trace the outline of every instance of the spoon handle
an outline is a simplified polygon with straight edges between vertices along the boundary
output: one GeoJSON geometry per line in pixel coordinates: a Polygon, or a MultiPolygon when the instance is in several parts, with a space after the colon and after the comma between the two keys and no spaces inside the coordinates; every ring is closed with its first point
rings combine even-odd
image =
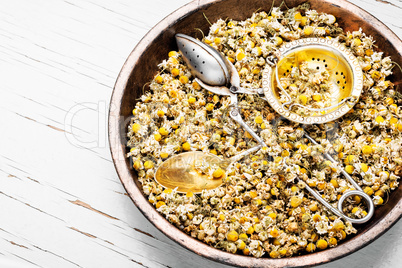
{"type": "Polygon", "coordinates": [[[251,148],[230,158],[223,161],[222,162],[220,166],[225,169],[232,163],[238,161],[245,156],[246,156],[261,149],[261,145],[257,145],[257,146],[251,148]]]}

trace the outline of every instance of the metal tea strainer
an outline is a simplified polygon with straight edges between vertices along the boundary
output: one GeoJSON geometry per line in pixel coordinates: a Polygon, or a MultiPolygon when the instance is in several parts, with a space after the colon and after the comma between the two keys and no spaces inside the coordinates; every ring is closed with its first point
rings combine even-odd
{"type": "MultiPolygon", "coordinates": [[[[263,89],[249,89],[240,87],[240,78],[236,69],[225,57],[212,47],[184,34],[176,34],[176,42],[184,60],[200,85],[206,89],[216,94],[229,96],[231,101],[230,117],[240,124],[262,146],[267,146],[264,142],[243,120],[237,107],[237,93],[256,94],[268,101],[273,108],[281,115],[289,120],[305,124],[318,124],[335,120],[349,111],[358,100],[363,86],[363,76],[361,68],[353,54],[338,42],[331,40],[319,38],[310,38],[293,41],[282,46],[276,56],[267,59],[268,64],[263,73],[263,89]],[[308,63],[310,68],[329,68],[330,76],[329,80],[335,85],[333,92],[333,102],[331,106],[315,111],[316,115],[303,116],[292,112],[292,106],[299,105],[288,95],[285,103],[280,102],[280,94],[287,94],[278,82],[288,71],[293,66],[299,65],[302,61],[308,63]]],[[[323,199],[320,194],[306,184],[305,188],[331,212],[353,223],[365,223],[374,215],[374,205],[371,199],[360,187],[347,172],[341,168],[341,172],[353,186],[357,190],[352,190],[343,194],[339,200],[337,209],[323,199]],[[361,196],[365,200],[368,207],[368,213],[364,218],[354,219],[347,216],[343,213],[343,204],[346,198],[355,195],[361,196]]],[[[338,163],[328,154],[324,153],[325,157],[333,163],[338,163]]],[[[305,133],[304,136],[314,144],[318,144],[315,140],[305,133]]]]}
{"type": "Polygon", "coordinates": [[[266,99],[275,111],[287,119],[304,124],[319,124],[328,122],[339,118],[345,114],[356,104],[363,89],[363,72],[357,59],[345,46],[334,40],[321,38],[307,38],[297,40],[284,44],[277,53],[277,62],[275,66],[265,68],[262,81],[266,99]],[[327,107],[317,108],[311,108],[296,102],[296,99],[291,97],[278,81],[289,76],[292,71],[293,67],[299,67],[302,63],[307,65],[307,69],[311,72],[321,73],[325,69],[329,74],[330,95],[331,105],[327,107]],[[311,113],[301,114],[292,111],[293,106],[298,106],[310,112],[311,113]],[[280,100],[281,93],[285,95],[286,102],[282,103],[280,100]]]}

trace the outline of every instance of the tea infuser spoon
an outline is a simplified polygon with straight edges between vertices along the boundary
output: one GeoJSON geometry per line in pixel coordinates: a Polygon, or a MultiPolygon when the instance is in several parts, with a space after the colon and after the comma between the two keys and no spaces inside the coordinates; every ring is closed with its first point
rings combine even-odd
{"type": "MultiPolygon", "coordinates": [[[[323,123],[337,119],[349,111],[359,98],[362,88],[362,72],[357,60],[354,56],[337,42],[319,38],[310,38],[294,41],[281,48],[276,60],[270,63],[264,72],[263,83],[263,89],[247,89],[240,87],[240,78],[234,66],[215,49],[191,37],[181,34],[176,34],[176,41],[183,58],[189,67],[197,82],[207,90],[217,94],[230,96],[231,104],[230,117],[236,121],[258,141],[261,146],[266,146],[262,139],[243,121],[237,107],[237,93],[260,94],[265,93],[266,99],[279,114],[292,121],[306,124],[323,123]],[[309,54],[318,55],[322,58],[317,58],[317,62],[327,62],[325,68],[330,63],[340,70],[334,74],[342,76],[344,84],[348,84],[348,90],[343,91],[350,95],[343,99],[338,98],[338,103],[327,109],[321,109],[326,113],[317,117],[311,116],[303,117],[292,112],[284,106],[290,103],[291,99],[288,95],[288,103],[280,103],[277,92],[274,92],[275,82],[279,84],[279,78],[278,71],[282,66],[281,62],[289,59],[288,54],[300,52],[302,57],[309,54]],[[352,103],[346,103],[351,99],[352,103]]],[[[305,188],[328,209],[336,215],[354,223],[365,223],[374,215],[374,205],[372,199],[368,196],[345,170],[341,169],[341,172],[356,190],[352,190],[343,194],[339,200],[337,209],[323,199],[320,195],[305,183],[305,188]],[[365,200],[368,207],[367,215],[363,218],[357,219],[350,218],[343,213],[343,204],[348,196],[359,195],[365,200]]],[[[303,134],[312,144],[319,144],[307,134],[303,134]]],[[[333,163],[338,163],[326,152],[324,156],[333,163]]],[[[314,61],[315,57],[309,59],[314,61]]],[[[340,85],[340,80],[336,83],[340,85]]]]}
{"type": "Polygon", "coordinates": [[[258,94],[257,90],[251,90],[240,87],[240,78],[237,71],[234,66],[215,49],[189,36],[182,34],[176,34],[176,40],[178,47],[183,59],[189,67],[199,84],[209,91],[219,95],[230,96],[230,103],[229,116],[235,121],[241,125],[243,129],[247,131],[262,147],[267,147],[264,141],[243,121],[238,108],[238,103],[237,94],[241,93],[258,94]],[[230,85],[229,89],[226,85],[230,85]]]}
{"type": "Polygon", "coordinates": [[[228,164],[238,160],[247,155],[258,150],[266,145],[263,141],[243,120],[238,109],[237,100],[237,95],[231,91],[239,93],[254,93],[251,91],[240,87],[240,79],[233,65],[228,64],[226,59],[222,57],[218,51],[209,48],[195,39],[185,35],[177,34],[176,39],[180,50],[184,56],[183,57],[191,70],[199,68],[202,70],[197,73],[197,77],[201,77],[205,81],[215,86],[209,87],[199,79],[196,80],[202,85],[215,94],[230,96],[231,100],[229,113],[231,118],[237,122],[257,140],[259,144],[225,161],[214,155],[202,152],[193,152],[183,153],[172,157],[163,162],[158,168],[155,174],[155,180],[164,187],[175,189],[179,192],[184,192],[191,191],[194,193],[200,193],[204,188],[205,190],[216,188],[222,184],[222,178],[213,180],[208,174],[204,174],[197,172],[194,165],[195,161],[204,161],[206,165],[214,164],[226,168],[228,164]],[[225,85],[229,83],[233,85],[229,90],[225,85]]]}

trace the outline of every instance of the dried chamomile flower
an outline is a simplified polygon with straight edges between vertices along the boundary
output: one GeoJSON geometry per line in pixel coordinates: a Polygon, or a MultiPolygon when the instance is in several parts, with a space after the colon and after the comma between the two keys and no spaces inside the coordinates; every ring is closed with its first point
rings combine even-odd
{"type": "MultiPolygon", "coordinates": [[[[127,145],[130,149],[127,155],[136,171],[144,193],[152,205],[173,224],[192,236],[214,247],[228,252],[259,257],[281,258],[333,247],[356,231],[352,224],[330,213],[304,189],[307,185],[313,188],[335,207],[342,194],[354,188],[339,172],[343,167],[373,200],[375,206],[386,203],[390,191],[397,188],[402,171],[402,114],[399,107],[402,97],[387,78],[392,72],[393,64],[390,58],[376,51],[375,40],[360,30],[346,33],[340,28],[334,15],[317,12],[305,4],[288,10],[274,7],[270,13],[261,11],[242,21],[220,19],[213,23],[203,41],[217,49],[233,64],[239,73],[241,86],[248,88],[260,88],[263,69],[267,63],[266,58],[288,42],[306,37],[333,38],[352,51],[359,61],[364,73],[363,92],[359,101],[347,115],[326,125],[304,127],[292,122],[280,120],[273,109],[257,96],[239,94],[239,106],[245,122],[258,133],[268,146],[224,168],[198,161],[194,164],[196,172],[207,174],[212,178],[222,178],[223,183],[220,187],[197,194],[191,192],[180,194],[174,189],[165,189],[153,179],[157,166],[170,157],[186,151],[200,151],[212,153],[223,159],[233,156],[256,145],[256,141],[229,117],[227,113],[230,101],[227,97],[215,95],[200,87],[177,51],[170,51],[159,65],[159,71],[148,85],[149,89],[134,106],[127,128],[127,145]],[[315,146],[302,137],[306,131],[320,144],[315,146]],[[338,161],[339,165],[326,160],[322,153],[329,153],[338,161]],[[274,156],[274,161],[268,161],[268,155],[274,156]]],[[[330,106],[332,86],[327,69],[317,71],[304,61],[299,67],[294,66],[281,77],[280,84],[297,103],[312,108],[322,108],[330,106]]],[[[367,209],[358,197],[351,197],[346,202],[347,215],[360,218],[365,216],[367,209]]],[[[310,113],[296,105],[297,112],[310,113]]]]}

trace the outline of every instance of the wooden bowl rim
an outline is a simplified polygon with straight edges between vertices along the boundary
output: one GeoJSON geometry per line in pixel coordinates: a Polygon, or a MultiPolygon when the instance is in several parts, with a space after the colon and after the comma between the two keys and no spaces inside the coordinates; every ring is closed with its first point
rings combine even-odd
{"type": "MultiPolygon", "coordinates": [[[[402,199],[375,225],[363,231],[359,237],[354,237],[337,247],[310,254],[279,259],[259,258],[228,253],[214,248],[193,238],[177,228],[166,220],[147,200],[135,183],[125,160],[126,148],[125,144],[121,142],[121,137],[125,137],[126,133],[122,133],[121,122],[121,104],[129,78],[136,63],[152,41],[160,32],[173,25],[183,17],[216,2],[221,2],[226,0],[208,0],[202,1],[194,0],[175,11],[166,17],[150,30],[141,40],[127,58],[117,78],[112,95],[109,110],[109,144],[114,164],[118,175],[125,189],[137,207],[152,224],[171,239],[192,252],[215,261],[239,267],[303,267],[326,263],[346,256],[358,250],[372,242],[383,234],[395,224],[402,217],[402,199]]],[[[343,0],[322,0],[326,2],[353,11],[356,15],[362,18],[370,17],[374,27],[388,37],[388,40],[398,51],[402,56],[402,42],[391,30],[372,15],[353,4],[343,0]]]]}

